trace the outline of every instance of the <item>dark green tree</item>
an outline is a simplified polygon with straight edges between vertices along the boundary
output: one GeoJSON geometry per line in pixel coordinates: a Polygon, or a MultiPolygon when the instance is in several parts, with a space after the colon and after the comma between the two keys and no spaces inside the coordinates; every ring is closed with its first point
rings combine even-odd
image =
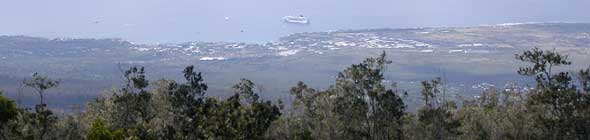
{"type": "MultiPolygon", "coordinates": [[[[18,114],[18,109],[14,101],[7,98],[2,95],[2,90],[0,90],[0,124],[5,124],[10,120],[14,119],[18,114]]],[[[5,125],[0,126],[1,127],[5,125]]]]}
{"type": "Polygon", "coordinates": [[[128,137],[135,136],[140,139],[155,139],[155,134],[148,132],[148,128],[145,127],[145,124],[149,124],[156,114],[153,110],[152,98],[152,94],[144,89],[149,85],[149,81],[146,79],[144,67],[132,67],[125,71],[124,72],[124,77],[126,81],[125,87],[124,87],[113,95],[114,110],[115,112],[113,120],[115,129],[122,129],[123,131],[128,137]]]}
{"type": "Polygon", "coordinates": [[[564,80],[561,78],[567,78],[565,77],[567,73],[562,72],[557,75],[552,74],[553,68],[557,66],[568,65],[572,63],[567,60],[569,56],[558,54],[555,50],[551,51],[544,51],[537,48],[533,48],[532,50],[526,51],[521,54],[516,54],[516,59],[525,62],[533,64],[532,66],[519,68],[518,74],[528,76],[532,76],[536,78],[539,88],[543,88],[548,87],[553,89],[558,88],[553,84],[555,83],[559,85],[565,83],[556,83],[556,80],[564,80]],[[560,76],[562,77],[555,77],[560,76]]]}
{"type": "Polygon", "coordinates": [[[169,139],[184,139],[188,140],[205,139],[205,133],[201,127],[203,127],[203,122],[205,118],[204,114],[206,110],[206,108],[211,106],[204,106],[207,104],[204,96],[208,86],[204,82],[200,72],[196,72],[193,66],[187,66],[183,72],[187,82],[183,84],[179,84],[174,82],[170,83],[168,93],[169,99],[172,104],[172,108],[171,112],[174,114],[173,123],[167,127],[166,131],[162,137],[169,139]]]}
{"type": "MultiPolygon", "coordinates": [[[[552,70],[554,66],[570,65],[567,55],[562,55],[554,50],[552,51],[543,51],[535,48],[532,50],[523,52],[522,54],[516,55],[518,60],[530,63],[534,66],[520,68],[518,73],[527,76],[536,76],[537,88],[531,94],[528,102],[530,110],[535,110],[540,112],[536,119],[540,128],[543,129],[545,135],[544,137],[548,139],[590,139],[590,122],[590,118],[588,106],[590,105],[589,94],[579,91],[577,87],[572,83],[573,79],[568,72],[559,72],[554,74],[552,70]]],[[[584,77],[585,72],[583,69],[580,73],[581,77],[584,77]]],[[[580,80],[584,83],[584,78],[580,80]]],[[[582,82],[582,88],[585,88],[583,84],[582,82]]]]}
{"type": "Polygon", "coordinates": [[[3,139],[9,139],[11,135],[7,134],[10,133],[10,126],[9,121],[16,119],[18,116],[20,111],[16,106],[16,105],[13,101],[8,98],[4,97],[2,94],[2,90],[0,90],[0,138],[3,139]]]}

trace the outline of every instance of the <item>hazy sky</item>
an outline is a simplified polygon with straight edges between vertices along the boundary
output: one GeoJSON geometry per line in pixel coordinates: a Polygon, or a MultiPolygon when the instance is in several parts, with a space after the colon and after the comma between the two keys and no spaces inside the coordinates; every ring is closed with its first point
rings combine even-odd
{"type": "Polygon", "coordinates": [[[233,41],[262,42],[275,40],[281,36],[297,32],[337,30],[341,29],[423,27],[446,26],[465,26],[514,22],[590,22],[590,0],[0,0],[0,35],[25,35],[46,37],[103,38],[119,37],[132,41],[145,43],[168,42],[201,41],[233,41]],[[311,20],[311,26],[296,26],[283,24],[280,19],[284,16],[302,14],[311,20]]]}

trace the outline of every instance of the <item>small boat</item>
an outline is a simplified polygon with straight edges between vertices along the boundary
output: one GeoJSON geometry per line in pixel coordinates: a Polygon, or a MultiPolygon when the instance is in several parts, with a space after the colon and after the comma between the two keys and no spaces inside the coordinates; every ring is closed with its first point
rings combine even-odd
{"type": "Polygon", "coordinates": [[[298,16],[287,16],[283,17],[283,21],[286,23],[298,24],[302,24],[306,25],[310,24],[310,22],[307,18],[302,15],[298,16]]]}

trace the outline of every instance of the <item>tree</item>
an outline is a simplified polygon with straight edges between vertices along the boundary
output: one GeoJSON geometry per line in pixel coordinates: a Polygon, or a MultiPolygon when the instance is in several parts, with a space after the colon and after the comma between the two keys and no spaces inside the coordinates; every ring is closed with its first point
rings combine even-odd
{"type": "Polygon", "coordinates": [[[214,109],[216,113],[212,114],[212,116],[208,116],[208,118],[214,118],[217,128],[209,130],[213,133],[216,133],[215,139],[263,139],[272,122],[277,119],[281,115],[278,106],[274,105],[269,101],[260,100],[258,93],[254,91],[255,84],[251,81],[246,79],[241,79],[239,83],[233,86],[234,91],[234,95],[224,101],[218,102],[218,108],[214,109]]]}
{"type": "Polygon", "coordinates": [[[183,71],[185,80],[188,81],[184,84],[178,84],[172,81],[168,86],[169,88],[168,93],[169,99],[172,104],[172,108],[171,112],[174,114],[173,123],[167,127],[166,133],[164,137],[171,139],[188,139],[186,140],[204,139],[205,134],[202,129],[199,129],[202,125],[204,117],[204,112],[203,108],[206,103],[204,96],[208,86],[204,83],[200,72],[198,73],[194,71],[194,66],[188,66],[183,71]]]}
{"type": "Polygon", "coordinates": [[[45,76],[41,75],[37,73],[34,73],[31,79],[23,81],[23,82],[26,86],[34,89],[38,94],[40,98],[40,102],[39,105],[45,105],[44,100],[44,92],[49,89],[59,86],[59,82],[60,83],[58,80],[54,80],[45,76]]]}
{"type": "Polygon", "coordinates": [[[350,134],[350,138],[385,139],[401,139],[401,122],[399,120],[403,114],[405,107],[400,97],[392,89],[386,89],[383,84],[383,72],[386,65],[392,62],[387,60],[384,52],[376,58],[368,58],[359,64],[352,65],[337,75],[336,85],[332,88],[336,94],[336,111],[341,121],[358,125],[347,125],[345,129],[350,134]]]}
{"type": "Polygon", "coordinates": [[[251,81],[247,79],[241,79],[240,82],[232,87],[235,93],[233,97],[236,97],[239,101],[240,99],[240,97],[245,99],[245,102],[249,104],[252,104],[258,102],[259,97],[257,93],[254,92],[255,84],[251,81]]]}
{"type": "Polygon", "coordinates": [[[590,94],[590,66],[589,68],[581,70],[578,73],[578,78],[582,87],[582,91],[586,94],[590,94]]]}
{"type": "Polygon", "coordinates": [[[37,136],[38,139],[53,139],[46,137],[47,131],[56,131],[52,128],[54,128],[57,121],[57,116],[54,115],[52,111],[48,109],[44,101],[44,95],[46,90],[59,86],[59,80],[54,80],[46,76],[41,75],[37,73],[34,73],[31,79],[25,80],[24,83],[27,87],[33,88],[38,94],[40,98],[40,103],[35,106],[35,113],[30,114],[35,119],[33,125],[39,125],[34,128],[39,128],[41,129],[37,136]]]}
{"type": "Polygon", "coordinates": [[[410,135],[410,139],[435,139],[439,140],[450,139],[456,139],[460,134],[459,128],[461,124],[454,116],[453,110],[457,108],[454,102],[449,102],[444,100],[440,96],[442,89],[442,82],[441,78],[435,78],[434,80],[422,82],[422,94],[424,103],[423,107],[419,109],[416,115],[417,120],[410,120],[413,121],[418,121],[413,124],[413,128],[408,131],[413,131],[418,134],[410,135]]]}
{"type": "Polygon", "coordinates": [[[531,50],[526,51],[521,54],[516,54],[516,59],[525,62],[534,64],[533,66],[525,67],[521,67],[517,72],[518,74],[528,76],[532,76],[536,77],[537,85],[542,88],[545,87],[555,88],[553,84],[556,80],[560,80],[553,77],[558,76],[568,73],[561,73],[557,75],[553,75],[552,71],[555,66],[569,65],[572,63],[567,60],[568,56],[559,54],[555,50],[551,51],[543,51],[538,48],[534,48],[531,50]]]}
{"type": "Polygon", "coordinates": [[[386,65],[392,62],[387,60],[384,52],[377,57],[365,59],[362,63],[352,65],[339,73],[336,79],[336,84],[324,91],[317,91],[309,87],[301,82],[291,89],[291,95],[295,97],[294,106],[299,108],[301,114],[292,118],[294,122],[301,122],[301,124],[296,126],[296,131],[287,135],[287,137],[295,138],[342,139],[403,139],[401,118],[404,114],[405,105],[396,91],[387,88],[383,83],[383,74],[386,65]]]}
{"type": "Polygon", "coordinates": [[[295,86],[290,89],[290,95],[296,99],[292,102],[292,109],[288,110],[283,110],[283,116],[274,123],[271,129],[270,136],[274,139],[310,140],[311,139],[338,139],[341,137],[337,133],[336,126],[341,126],[333,114],[333,110],[332,99],[328,98],[330,93],[320,93],[314,89],[309,87],[301,81],[295,86]]]}
{"type": "MultiPolygon", "coordinates": [[[[537,48],[532,49],[534,50],[526,51],[519,55],[516,55],[518,60],[530,63],[534,66],[520,68],[518,73],[527,76],[536,76],[537,85],[537,89],[533,90],[528,101],[529,106],[529,110],[537,111],[539,112],[535,119],[538,123],[539,127],[543,130],[546,138],[551,139],[586,139],[590,138],[590,133],[589,129],[590,123],[586,120],[590,120],[590,109],[587,108],[590,103],[590,95],[579,91],[577,87],[572,82],[572,78],[568,72],[559,72],[555,75],[552,71],[553,66],[569,65],[572,63],[567,60],[567,55],[562,55],[554,51],[542,51],[537,48]]],[[[582,84],[582,88],[585,88],[584,84],[585,70],[580,71],[582,84]]]]}
{"type": "MultiPolygon", "coordinates": [[[[18,110],[15,103],[11,100],[3,96],[2,97],[2,92],[0,89],[0,124],[5,124],[10,120],[14,119],[18,114],[18,110]]],[[[1,127],[5,125],[0,126],[1,127]]]]}
{"type": "Polygon", "coordinates": [[[9,121],[13,120],[17,118],[19,114],[19,109],[17,108],[15,102],[3,96],[2,95],[2,90],[0,90],[0,138],[3,139],[8,139],[10,138],[8,134],[10,130],[9,121]]]}
{"type": "Polygon", "coordinates": [[[76,115],[79,113],[71,113],[69,114],[64,114],[64,116],[60,117],[58,121],[57,128],[58,129],[57,133],[57,137],[64,140],[80,140],[85,138],[85,133],[83,127],[84,122],[81,122],[79,115],[76,115]]]}
{"type": "Polygon", "coordinates": [[[122,130],[113,131],[109,130],[109,129],[102,120],[98,119],[93,122],[88,134],[86,138],[88,140],[124,140],[125,138],[124,134],[123,134],[122,130]]]}
{"type": "Polygon", "coordinates": [[[120,90],[121,94],[115,94],[113,97],[113,101],[115,104],[115,110],[117,114],[120,114],[120,118],[117,119],[123,120],[122,126],[117,128],[121,128],[126,135],[130,137],[135,137],[139,139],[156,139],[156,134],[152,131],[153,127],[150,125],[152,120],[156,117],[155,106],[152,99],[153,94],[144,89],[149,86],[149,81],[146,79],[144,67],[132,67],[124,72],[124,76],[127,82],[125,87],[120,90]]]}
{"type": "Polygon", "coordinates": [[[99,98],[87,105],[86,120],[91,121],[98,120],[96,119],[104,120],[106,124],[115,130],[120,130],[128,137],[132,137],[142,139],[157,139],[158,132],[153,129],[161,129],[157,128],[152,120],[156,117],[159,112],[156,111],[156,104],[154,103],[153,94],[145,89],[149,86],[149,81],[146,79],[144,67],[131,67],[123,72],[123,78],[125,79],[125,83],[122,88],[109,91],[110,94],[99,98]]]}
{"type": "Polygon", "coordinates": [[[518,90],[503,90],[499,91],[494,88],[490,88],[483,91],[482,95],[478,98],[470,99],[465,99],[462,101],[463,107],[456,112],[456,115],[461,122],[460,132],[461,131],[460,139],[465,139],[469,140],[473,139],[488,140],[531,140],[540,139],[541,132],[534,126],[534,122],[529,120],[534,120],[534,113],[528,112],[525,108],[525,99],[518,90]]]}

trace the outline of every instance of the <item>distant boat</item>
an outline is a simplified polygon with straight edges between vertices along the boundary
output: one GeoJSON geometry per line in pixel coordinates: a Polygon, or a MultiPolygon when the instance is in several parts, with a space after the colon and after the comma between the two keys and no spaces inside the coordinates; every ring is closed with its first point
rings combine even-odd
{"type": "Polygon", "coordinates": [[[297,24],[307,25],[311,23],[310,22],[309,19],[308,19],[302,15],[298,16],[287,16],[283,17],[283,21],[286,23],[297,24]]]}

